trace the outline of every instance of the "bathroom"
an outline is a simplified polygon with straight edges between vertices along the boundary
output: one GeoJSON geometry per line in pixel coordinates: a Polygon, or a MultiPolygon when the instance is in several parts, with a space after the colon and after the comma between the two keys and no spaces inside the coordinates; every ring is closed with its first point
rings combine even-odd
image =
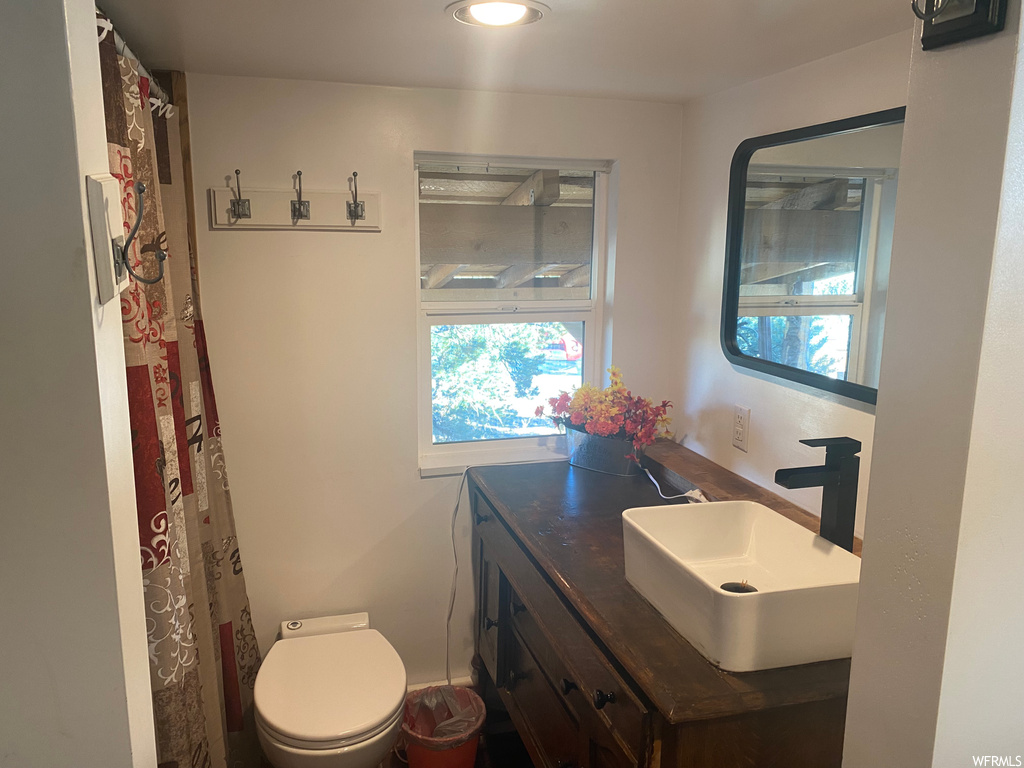
{"type": "MultiPolygon", "coordinates": [[[[786,490],[774,484],[775,471],[820,460],[800,439],[847,436],[862,442],[856,533],[865,541],[845,732],[844,766],[968,765],[972,756],[1024,754],[1024,669],[1015,650],[1023,638],[1020,486],[1021,448],[1003,437],[1020,429],[1019,308],[1022,254],[1013,224],[1020,219],[1021,101],[1014,92],[1021,7],[1010,0],[1004,31],[924,52],[910,3],[722,2],[719,10],[654,9],[622,15],[588,2],[550,2],[550,17],[516,30],[489,30],[459,25],[436,4],[384,3],[260,4],[265,19],[236,2],[219,5],[118,1],[99,4],[146,67],[185,71],[201,300],[238,538],[256,640],[265,657],[283,621],[363,611],[398,652],[412,686],[444,680],[447,643],[453,681],[463,685],[473,673],[476,615],[468,495],[454,525],[461,564],[448,640],[446,626],[453,567],[451,519],[464,466],[482,459],[432,456],[421,438],[424,320],[418,297],[416,153],[437,153],[495,160],[607,161],[607,222],[600,338],[592,375],[614,362],[634,392],[674,403],[672,430],[685,447],[812,513],[821,509],[820,490],[786,490]],[[905,106],[907,110],[878,402],[871,404],[731,365],[720,344],[731,158],[746,139],[905,106]],[[242,190],[292,189],[297,169],[310,190],[347,191],[354,170],[364,196],[380,194],[380,232],[227,231],[209,226],[208,190],[233,187],[237,168],[242,190]],[[558,48],[602,44],[615,65],[592,72],[558,48]],[[732,422],[736,405],[750,408],[748,451],[732,447],[732,422]],[[415,56],[374,59],[374,43],[390,37],[407,41],[415,56]],[[457,53],[443,58],[417,41],[435,39],[457,53]],[[939,326],[944,343],[921,344],[939,326]],[[486,32],[515,33],[492,44],[486,32]]],[[[0,765],[155,765],[149,673],[138,578],[138,540],[120,322],[115,305],[97,305],[79,273],[48,263],[39,238],[60,236],[54,217],[87,232],[84,196],[69,193],[84,176],[107,171],[102,105],[86,100],[96,62],[94,8],[77,0],[5,3],[2,155],[18,181],[4,193],[3,352],[3,689],[0,765]]]]}

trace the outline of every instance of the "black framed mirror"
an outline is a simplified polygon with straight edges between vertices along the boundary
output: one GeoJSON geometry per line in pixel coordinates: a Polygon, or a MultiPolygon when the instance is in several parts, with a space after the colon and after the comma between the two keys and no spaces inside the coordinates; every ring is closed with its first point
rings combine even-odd
{"type": "Polygon", "coordinates": [[[872,404],[876,401],[905,107],[749,139],[739,144],[731,164],[721,340],[725,354],[733,364],[872,404]]]}

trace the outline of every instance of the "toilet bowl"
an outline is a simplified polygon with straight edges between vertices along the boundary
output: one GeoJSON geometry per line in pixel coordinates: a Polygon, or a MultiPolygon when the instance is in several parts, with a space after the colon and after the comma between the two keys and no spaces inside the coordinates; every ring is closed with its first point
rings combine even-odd
{"type": "Polygon", "coordinates": [[[254,693],[257,735],[267,758],[275,768],[374,768],[383,760],[394,745],[401,727],[406,687],[406,670],[396,651],[378,631],[369,628],[366,613],[282,623],[281,638],[270,648],[257,675],[254,693]]]}

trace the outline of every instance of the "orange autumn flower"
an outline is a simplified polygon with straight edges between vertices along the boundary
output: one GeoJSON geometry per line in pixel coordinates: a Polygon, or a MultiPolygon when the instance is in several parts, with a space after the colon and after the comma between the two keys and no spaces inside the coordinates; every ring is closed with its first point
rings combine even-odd
{"type": "MultiPolygon", "coordinates": [[[[554,423],[562,427],[579,430],[604,437],[618,438],[631,441],[635,450],[634,457],[659,436],[666,434],[670,419],[666,413],[672,405],[665,399],[657,406],[649,399],[635,396],[625,387],[620,370],[613,365],[608,371],[611,381],[608,387],[600,389],[586,382],[571,395],[563,391],[559,396],[547,400],[551,410],[550,417],[554,423]]],[[[536,415],[543,416],[545,406],[537,407],[536,415]]]]}

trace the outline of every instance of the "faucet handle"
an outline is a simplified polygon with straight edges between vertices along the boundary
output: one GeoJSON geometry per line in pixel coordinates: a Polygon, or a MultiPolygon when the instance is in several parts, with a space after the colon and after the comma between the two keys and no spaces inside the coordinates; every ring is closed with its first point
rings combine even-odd
{"type": "Polygon", "coordinates": [[[822,447],[826,448],[826,455],[831,454],[835,456],[852,456],[857,454],[861,451],[862,445],[860,441],[849,437],[835,437],[831,438],[803,439],[798,442],[813,447],[822,447]]]}

